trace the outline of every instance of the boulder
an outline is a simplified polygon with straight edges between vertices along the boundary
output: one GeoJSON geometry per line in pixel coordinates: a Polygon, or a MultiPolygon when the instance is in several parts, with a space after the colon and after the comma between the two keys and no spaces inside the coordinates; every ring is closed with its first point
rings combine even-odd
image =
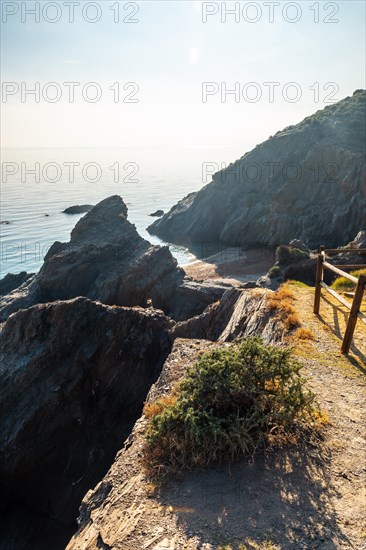
{"type": "Polygon", "coordinates": [[[355,238],[344,247],[350,251],[344,252],[332,256],[332,261],[340,266],[340,268],[342,264],[357,265],[359,264],[363,267],[366,263],[366,230],[362,230],[357,233],[355,238]]]}
{"type": "Polygon", "coordinates": [[[366,230],[361,230],[352,241],[348,243],[347,247],[350,248],[362,249],[366,249],[366,230]]]}
{"type": "Polygon", "coordinates": [[[280,245],[276,250],[276,261],[277,259],[276,265],[282,266],[286,266],[300,261],[305,259],[309,259],[310,255],[310,252],[306,252],[298,248],[292,246],[284,245],[280,245]]]}
{"type": "Polygon", "coordinates": [[[276,246],[295,238],[304,242],[312,249],[317,249],[321,243],[332,248],[348,241],[366,222],[366,186],[365,145],[366,92],[358,89],[353,95],[306,118],[299,124],[287,128],[253,149],[227,168],[214,174],[213,181],[196,193],[192,193],[183,199],[161,218],[148,227],[149,232],[167,241],[181,244],[222,242],[229,245],[256,246],[276,246]]]}
{"type": "Polygon", "coordinates": [[[172,323],[160,312],[151,309],[111,307],[82,298],[39,305],[18,312],[9,317],[0,334],[1,343],[0,446],[0,473],[1,507],[6,519],[0,522],[0,548],[63,548],[73,529],[80,501],[87,490],[103,477],[139,415],[149,388],[156,379],[171,348],[170,328],[172,323]],[[44,540],[51,526],[58,535],[47,547],[44,540]],[[22,544],[14,545],[14,537],[22,535],[22,544]],[[36,519],[31,529],[33,514],[36,519]]]}

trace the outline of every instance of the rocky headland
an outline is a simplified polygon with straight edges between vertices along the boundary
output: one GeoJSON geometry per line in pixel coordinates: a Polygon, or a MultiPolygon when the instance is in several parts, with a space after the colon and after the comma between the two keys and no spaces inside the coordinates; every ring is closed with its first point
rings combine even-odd
{"type": "Polygon", "coordinates": [[[202,284],[190,281],[171,254],[167,246],[153,246],[139,235],[134,225],[127,220],[127,207],[120,196],[112,196],[102,201],[78,221],[72,232],[68,243],[55,242],[48,251],[40,271],[33,278],[23,277],[24,283],[16,288],[9,282],[15,278],[2,281],[1,286],[10,291],[2,297],[0,308],[0,320],[4,322],[10,314],[38,303],[66,300],[82,296],[110,305],[133,306],[152,306],[162,310],[171,317],[181,320],[202,312],[208,304],[220,298],[228,286],[217,284],[202,284]]]}
{"type": "Polygon", "coordinates": [[[322,244],[329,247],[339,246],[351,240],[357,232],[366,226],[366,185],[365,140],[366,92],[358,89],[353,95],[306,118],[297,125],[286,128],[256,147],[225,169],[214,174],[212,182],[200,190],[185,197],[166,214],[148,227],[149,232],[167,241],[189,246],[193,243],[212,243],[221,242],[229,245],[256,246],[276,246],[287,243],[293,239],[299,239],[312,248],[317,248],[322,244]]]}
{"type": "Polygon", "coordinates": [[[357,338],[351,359],[340,358],[338,336],[329,337],[330,323],[338,313],[336,309],[316,319],[312,314],[312,289],[300,285],[274,293],[285,280],[294,279],[314,284],[317,245],[346,246],[346,251],[333,257],[334,263],[365,263],[365,257],[354,250],[366,248],[366,209],[365,168],[361,141],[366,92],[358,91],[351,97],[278,134],[214,177],[212,184],[183,200],[149,228],[171,243],[218,242],[239,246],[243,253],[250,247],[281,245],[255,264],[244,254],[240,261],[195,262],[185,270],[178,266],[167,246],[155,246],[142,238],[128,219],[127,207],[120,196],[109,197],[90,209],[77,223],[67,243],[54,242],[38,274],[7,275],[0,283],[1,390],[0,395],[0,547],[14,550],[47,549],[91,550],[96,548],[130,550],[216,550],[219,544],[260,539],[259,535],[279,536],[282,549],[319,547],[325,540],[329,548],[360,543],[362,505],[358,482],[365,479],[360,468],[364,423],[361,414],[365,385],[358,372],[346,376],[347,369],[364,369],[364,338],[357,338]],[[168,396],[197,358],[209,349],[224,348],[238,338],[258,336],[267,344],[294,345],[324,406],[332,412],[330,448],[334,439],[335,459],[316,447],[287,451],[234,466],[233,474],[225,469],[193,474],[171,486],[156,488],[143,467],[142,452],[146,423],[142,406],[168,396]],[[234,492],[229,498],[231,518],[225,502],[213,502],[217,484],[234,492]],[[262,176],[255,183],[245,176],[235,180],[237,172],[244,175],[252,165],[262,166],[262,176]],[[284,166],[301,167],[302,180],[284,179],[284,166]],[[275,163],[273,178],[263,176],[266,163],[275,163]],[[348,441],[344,452],[340,452],[336,441],[348,441]],[[349,515],[348,494],[356,499],[349,515]],[[315,182],[314,165],[320,169],[315,182]],[[343,494],[344,510],[337,495],[343,494]],[[331,491],[324,480],[332,479],[331,491]]]}

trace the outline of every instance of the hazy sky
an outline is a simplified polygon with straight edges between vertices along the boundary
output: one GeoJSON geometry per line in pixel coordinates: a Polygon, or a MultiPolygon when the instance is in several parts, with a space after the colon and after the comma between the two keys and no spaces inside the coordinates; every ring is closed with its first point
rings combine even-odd
{"type": "MultiPolygon", "coordinates": [[[[333,99],[341,99],[365,86],[365,2],[345,0],[336,2],[240,2],[236,15],[225,14],[219,2],[171,1],[119,2],[119,14],[116,1],[80,2],[27,2],[27,9],[40,9],[40,19],[22,9],[21,2],[2,2],[2,146],[7,147],[43,147],[176,146],[189,147],[219,146],[242,147],[244,152],[277,131],[326,106],[333,99]],[[37,81],[40,89],[39,103],[32,94],[21,97],[21,92],[37,87],[37,81]],[[70,86],[64,82],[80,83],[74,90],[74,103],[70,102],[70,86]],[[271,102],[269,83],[278,83],[273,88],[274,97],[271,102]],[[103,95],[95,104],[85,100],[93,100],[97,92],[103,95]],[[202,96],[203,85],[210,93],[204,102],[202,96]],[[225,87],[237,93],[224,96],[225,87]],[[120,102],[115,102],[118,86],[119,82],[120,102]],[[61,92],[61,100],[50,103],[61,92]],[[75,22],[69,22],[73,8],[75,22]],[[136,102],[122,102],[129,97],[136,102]],[[122,20],[135,19],[135,24],[122,20]]],[[[226,2],[226,9],[233,9],[238,2],[226,2]]]]}

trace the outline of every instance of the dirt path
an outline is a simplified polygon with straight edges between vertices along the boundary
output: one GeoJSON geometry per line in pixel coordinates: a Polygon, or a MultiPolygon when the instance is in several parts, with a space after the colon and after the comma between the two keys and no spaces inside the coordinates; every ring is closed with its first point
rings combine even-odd
{"type": "MultiPolygon", "coordinates": [[[[236,550],[240,549],[295,550],[318,548],[324,550],[345,549],[366,550],[366,440],[366,382],[364,357],[366,353],[366,326],[358,326],[355,345],[349,358],[340,355],[339,331],[343,334],[344,315],[330,303],[322,301],[321,314],[317,319],[312,313],[313,289],[293,286],[297,307],[304,326],[314,331],[315,339],[296,342],[296,354],[303,363],[308,383],[317,394],[321,407],[330,417],[323,441],[316,444],[290,448],[257,456],[253,463],[244,460],[229,467],[186,474],[182,478],[157,488],[144,475],[141,469],[141,451],[145,420],[140,421],[126,447],[118,456],[111,470],[97,490],[89,495],[84,508],[85,527],[70,544],[69,549],[111,548],[125,550],[236,550]]],[[[206,341],[177,340],[165,369],[165,376],[156,392],[164,394],[201,352],[217,345],[206,341]]]]}
{"type": "Polygon", "coordinates": [[[308,378],[310,387],[314,390],[323,409],[328,413],[330,422],[325,445],[329,458],[329,463],[325,466],[328,479],[328,488],[332,494],[330,501],[337,518],[337,524],[349,539],[349,548],[366,549],[366,326],[358,321],[350,354],[347,358],[339,352],[348,317],[348,310],[331,297],[323,296],[319,316],[312,314],[313,290],[293,287],[296,296],[297,308],[304,326],[313,331],[316,340],[298,345],[297,353],[304,365],[304,372],[308,378]]]}

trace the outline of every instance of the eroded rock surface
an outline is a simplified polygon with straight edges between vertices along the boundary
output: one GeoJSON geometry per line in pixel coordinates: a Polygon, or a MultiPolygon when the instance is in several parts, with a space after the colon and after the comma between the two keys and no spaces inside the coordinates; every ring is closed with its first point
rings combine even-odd
{"type": "Polygon", "coordinates": [[[196,338],[222,342],[231,341],[238,337],[260,336],[266,343],[273,343],[281,341],[283,336],[283,329],[277,317],[267,308],[267,296],[270,291],[262,289],[244,290],[233,288],[225,293],[220,301],[210,305],[203,313],[188,320],[177,324],[173,330],[174,336],[182,338],[196,338]]]}
{"type": "Polygon", "coordinates": [[[86,491],[102,478],[141,412],[142,404],[152,384],[157,378],[171,347],[170,327],[172,323],[160,312],[151,309],[111,307],[82,298],[38,305],[11,315],[1,331],[0,458],[1,509],[0,544],[1,548],[63,548],[73,530],[79,504],[86,491]],[[55,523],[59,531],[58,538],[46,542],[49,522],[55,523]],[[19,538],[18,545],[14,545],[15,532],[19,538]],[[41,535],[41,541],[34,540],[41,535]]]}
{"type": "MultiPolygon", "coordinates": [[[[78,296],[82,296],[111,305],[151,307],[161,309],[168,315],[177,320],[183,320],[202,312],[211,303],[219,299],[229,286],[217,283],[192,282],[178,265],[167,246],[154,246],[140,236],[135,227],[127,218],[127,207],[120,196],[112,196],[102,201],[80,219],[71,233],[71,237],[68,243],[54,242],[47,254],[40,272],[17,288],[16,281],[11,286],[12,290],[2,297],[0,304],[0,320],[4,321],[12,313],[39,303],[51,302],[57,300],[68,300],[78,296]]],[[[12,276],[12,281],[18,276],[12,276]]]]}
{"type": "Polygon", "coordinates": [[[69,243],[55,242],[49,250],[41,269],[31,282],[3,297],[0,309],[1,320],[5,320],[11,313],[34,304],[59,300],[67,300],[79,296],[83,296],[109,304],[131,306],[146,306],[148,300],[152,300],[154,307],[161,308],[167,313],[171,308],[176,288],[183,282],[184,272],[177,267],[177,263],[167,247],[153,246],[137,234],[136,227],[127,220],[127,208],[120,196],[112,196],[99,203],[78,222],[72,232],[69,243]]]}
{"type": "Polygon", "coordinates": [[[304,241],[312,248],[316,248],[321,244],[331,247],[338,246],[351,239],[359,229],[365,227],[366,217],[366,181],[365,148],[366,91],[358,90],[353,95],[306,118],[299,124],[286,128],[253,149],[227,168],[215,174],[212,182],[196,193],[192,193],[183,199],[161,218],[149,226],[149,231],[168,241],[183,244],[220,241],[232,245],[278,245],[297,239],[304,241]]]}
{"type": "Polygon", "coordinates": [[[19,287],[26,282],[35,275],[32,273],[22,272],[17,274],[8,273],[5,277],[0,280],[0,297],[8,294],[19,287]]]}

